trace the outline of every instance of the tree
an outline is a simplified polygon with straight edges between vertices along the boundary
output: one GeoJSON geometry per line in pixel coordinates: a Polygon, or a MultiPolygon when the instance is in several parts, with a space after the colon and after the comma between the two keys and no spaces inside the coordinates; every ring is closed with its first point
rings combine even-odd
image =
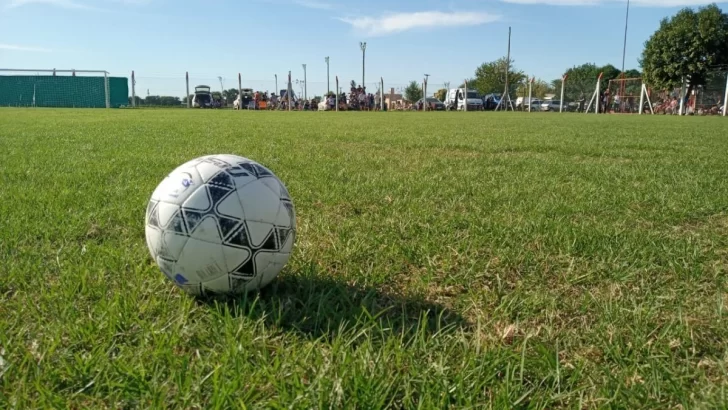
{"type": "Polygon", "coordinates": [[[350,84],[350,88],[356,88],[356,82],[355,80],[351,80],[350,84]]]}
{"type": "MultiPolygon", "coordinates": [[[[555,89],[555,88],[545,81],[540,79],[538,79],[533,82],[531,89],[532,98],[537,98],[542,99],[548,94],[554,94],[560,92],[560,88],[555,89]]],[[[519,85],[516,91],[516,95],[520,97],[528,97],[528,81],[527,79],[519,85]]]]}
{"type": "Polygon", "coordinates": [[[645,81],[653,87],[669,89],[681,86],[684,77],[688,83],[688,96],[694,87],[705,84],[707,75],[712,67],[728,64],[728,15],[722,12],[715,4],[700,8],[696,12],[688,8],[683,9],[671,18],[664,18],[656,32],[646,41],[640,64],[643,69],[645,81]]]}
{"type": "MultiPolygon", "coordinates": [[[[589,100],[594,92],[599,74],[602,73],[602,78],[600,88],[605,89],[609,81],[619,77],[621,71],[610,64],[603,66],[598,66],[593,63],[586,63],[579,66],[574,66],[566,71],[567,78],[564,93],[564,99],[567,101],[577,101],[581,99],[589,100]]],[[[560,78],[552,81],[551,85],[557,93],[561,93],[561,85],[562,79],[560,78]]]]}
{"type": "MultiPolygon", "coordinates": [[[[474,79],[476,78],[470,78],[465,80],[467,80],[468,87],[469,89],[473,89],[476,80],[474,79]]],[[[465,82],[461,82],[458,88],[464,88],[465,86],[465,82]]]]}
{"type": "Polygon", "coordinates": [[[434,93],[434,97],[441,101],[444,101],[447,95],[447,89],[443,88],[444,89],[439,89],[434,93]]]}
{"type": "Polygon", "coordinates": [[[411,102],[415,102],[422,98],[423,91],[420,85],[417,81],[411,81],[408,86],[404,90],[404,96],[407,101],[411,102]]]}
{"type": "Polygon", "coordinates": [[[224,99],[228,104],[232,104],[237,97],[238,93],[239,90],[235,88],[231,88],[223,91],[223,95],[224,99]]]}
{"type": "Polygon", "coordinates": [[[506,74],[506,69],[508,65],[508,73],[509,93],[511,96],[515,95],[517,89],[526,79],[526,75],[514,67],[514,61],[512,58],[509,65],[507,59],[504,57],[497,60],[481,64],[475,71],[475,79],[474,84],[469,84],[469,88],[475,88],[480,94],[503,93],[505,88],[506,74]]]}

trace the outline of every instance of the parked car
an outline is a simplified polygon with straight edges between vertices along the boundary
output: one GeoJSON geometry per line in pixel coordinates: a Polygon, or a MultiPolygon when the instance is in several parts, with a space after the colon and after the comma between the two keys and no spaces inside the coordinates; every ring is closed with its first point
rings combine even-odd
{"type": "MultiPolygon", "coordinates": [[[[429,106],[429,110],[439,111],[443,111],[446,109],[445,104],[436,98],[432,97],[428,97],[427,96],[426,101],[429,106]]],[[[415,104],[416,105],[423,103],[423,99],[419,99],[415,104]]]]}
{"type": "Polygon", "coordinates": [[[213,100],[210,87],[205,85],[200,85],[195,87],[195,92],[192,99],[192,108],[213,108],[213,100]]]}
{"type": "Polygon", "coordinates": [[[501,94],[491,93],[493,94],[488,94],[484,96],[483,97],[484,110],[493,110],[497,107],[500,102],[501,98],[501,94]]]}
{"type": "Polygon", "coordinates": [[[561,102],[560,100],[546,100],[540,104],[541,111],[559,111],[561,102]]]}
{"type": "Polygon", "coordinates": [[[517,97],[515,104],[515,108],[518,110],[528,111],[529,105],[530,105],[532,111],[541,111],[540,106],[542,102],[540,99],[534,97],[530,100],[526,97],[517,97]]]}

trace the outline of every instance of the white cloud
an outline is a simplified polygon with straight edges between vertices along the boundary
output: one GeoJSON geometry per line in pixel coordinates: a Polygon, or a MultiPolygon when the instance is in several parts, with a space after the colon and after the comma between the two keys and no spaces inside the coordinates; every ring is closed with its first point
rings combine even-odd
{"type": "Polygon", "coordinates": [[[324,10],[332,10],[335,6],[332,4],[315,0],[294,0],[294,3],[300,6],[313,9],[324,10]]]}
{"type": "MultiPolygon", "coordinates": [[[[500,0],[507,3],[532,5],[537,4],[557,6],[591,6],[607,4],[624,4],[627,0],[500,0]]],[[[728,2],[728,0],[630,0],[630,4],[634,6],[653,7],[673,7],[696,6],[706,5],[714,2],[721,3],[728,2]]]]}
{"type": "Polygon", "coordinates": [[[418,28],[432,28],[458,26],[470,26],[483,24],[500,20],[500,16],[482,12],[454,12],[425,11],[421,12],[401,13],[390,14],[378,17],[339,18],[339,20],[351,25],[354,29],[371,36],[378,36],[392,34],[418,28]]]}
{"type": "Polygon", "coordinates": [[[0,43],[0,50],[18,51],[35,52],[50,52],[53,50],[43,48],[18,45],[8,44],[4,44],[0,43]]]}

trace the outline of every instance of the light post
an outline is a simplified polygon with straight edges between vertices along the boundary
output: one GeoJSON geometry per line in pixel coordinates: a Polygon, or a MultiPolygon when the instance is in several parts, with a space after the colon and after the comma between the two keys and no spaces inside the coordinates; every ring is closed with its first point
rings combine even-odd
{"type": "Polygon", "coordinates": [[[275,79],[275,88],[274,92],[277,94],[279,90],[278,89],[278,83],[277,74],[274,75],[275,79]]]}
{"type": "Polygon", "coordinates": [[[423,91],[423,111],[427,111],[427,98],[426,100],[427,94],[427,85],[430,74],[424,74],[425,77],[423,91]]]}
{"type": "Polygon", "coordinates": [[[330,92],[330,88],[329,75],[329,56],[325,57],[325,61],[327,66],[327,96],[330,92]]]}
{"type": "Polygon", "coordinates": [[[306,81],[307,77],[306,70],[306,64],[302,64],[303,69],[304,73],[304,82],[303,80],[304,86],[304,101],[307,101],[307,86],[306,81]]]}
{"type": "Polygon", "coordinates": [[[360,47],[362,51],[362,87],[365,87],[365,60],[366,42],[360,42],[360,47]]]}

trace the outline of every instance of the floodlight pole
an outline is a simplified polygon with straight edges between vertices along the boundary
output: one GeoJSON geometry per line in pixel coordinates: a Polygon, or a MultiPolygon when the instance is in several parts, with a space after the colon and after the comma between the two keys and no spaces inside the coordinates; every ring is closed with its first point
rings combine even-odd
{"type": "Polygon", "coordinates": [[[680,116],[684,115],[683,114],[685,94],[686,93],[685,86],[686,88],[685,79],[683,76],[680,92],[679,113],[680,116]]]}
{"type": "Polygon", "coordinates": [[[291,71],[289,70],[288,76],[287,91],[288,107],[288,111],[292,111],[291,105],[292,101],[291,94],[292,89],[291,78],[291,71]]]}
{"type": "MultiPolygon", "coordinates": [[[[468,99],[467,97],[468,93],[468,89],[467,78],[464,82],[464,111],[467,112],[468,110],[468,99]]],[[[457,106],[455,108],[457,111],[457,106]]]]}
{"type": "Polygon", "coordinates": [[[565,83],[565,82],[567,78],[567,74],[564,74],[562,78],[561,90],[560,99],[560,113],[563,112],[564,95],[565,83]]]}
{"type": "Polygon", "coordinates": [[[532,92],[532,85],[534,81],[535,77],[531,77],[533,78],[529,81],[528,94],[528,103],[529,101],[528,108],[528,112],[531,112],[531,108],[532,92]]]}
{"type": "Polygon", "coordinates": [[[367,46],[366,42],[360,42],[360,48],[362,52],[362,83],[361,85],[364,89],[365,85],[365,56],[366,46],[367,46]]]}
{"type": "Polygon", "coordinates": [[[381,85],[380,90],[381,88],[380,97],[380,110],[383,111],[385,110],[384,105],[385,105],[384,98],[384,86],[383,77],[380,77],[380,81],[381,85]]]}
{"type": "MultiPolygon", "coordinates": [[[[131,74],[132,96],[132,107],[135,108],[136,106],[135,84],[135,74],[133,70],[131,74]]],[[[186,98],[189,99],[189,96],[186,98]]]]}
{"type": "Polygon", "coordinates": [[[191,101],[189,89],[189,75],[187,71],[186,74],[186,83],[187,101],[187,108],[191,108],[191,101]]]}
{"type": "Polygon", "coordinates": [[[330,59],[328,55],[326,58],[325,56],[325,60],[327,67],[327,97],[330,92],[329,69],[329,63],[330,59]]]}
{"type": "MultiPolygon", "coordinates": [[[[509,26],[508,42],[507,55],[505,75],[505,94],[508,99],[508,103],[510,103],[509,86],[509,78],[510,60],[510,56],[511,34],[511,27],[509,26]]],[[[507,112],[507,105],[505,109],[507,112]]]]}
{"type": "Polygon", "coordinates": [[[335,79],[336,84],[335,101],[335,111],[338,112],[339,110],[339,80],[337,75],[335,79]]]}
{"type": "Polygon", "coordinates": [[[596,98],[595,111],[596,114],[599,114],[599,110],[601,101],[600,94],[600,90],[601,80],[603,73],[600,73],[598,77],[595,93],[596,98]]]}
{"type": "Polygon", "coordinates": [[[307,101],[307,80],[306,82],[307,77],[306,68],[306,64],[302,64],[303,69],[304,73],[304,101],[307,101]]]}
{"type": "Polygon", "coordinates": [[[726,87],[723,102],[723,108],[722,115],[725,117],[727,115],[728,101],[728,75],[727,73],[726,83],[726,87]]]}
{"type": "Polygon", "coordinates": [[[278,88],[278,83],[277,74],[274,74],[275,80],[275,89],[274,91],[275,93],[279,93],[280,90],[278,88]]]}
{"type": "Polygon", "coordinates": [[[627,5],[625,21],[624,40],[623,46],[622,67],[622,77],[624,78],[625,63],[626,49],[627,38],[628,22],[629,14],[630,0],[627,0],[627,5]]]}
{"type": "Polygon", "coordinates": [[[424,80],[423,95],[423,111],[427,111],[427,99],[426,101],[427,93],[427,87],[428,79],[430,75],[428,74],[424,74],[425,78],[424,80]]]}
{"type": "MultiPolygon", "coordinates": [[[[242,86],[241,75],[242,74],[238,73],[238,77],[239,93],[238,98],[240,98],[240,104],[242,105],[242,86]]],[[[242,106],[239,107],[242,111],[242,106]]]]}

